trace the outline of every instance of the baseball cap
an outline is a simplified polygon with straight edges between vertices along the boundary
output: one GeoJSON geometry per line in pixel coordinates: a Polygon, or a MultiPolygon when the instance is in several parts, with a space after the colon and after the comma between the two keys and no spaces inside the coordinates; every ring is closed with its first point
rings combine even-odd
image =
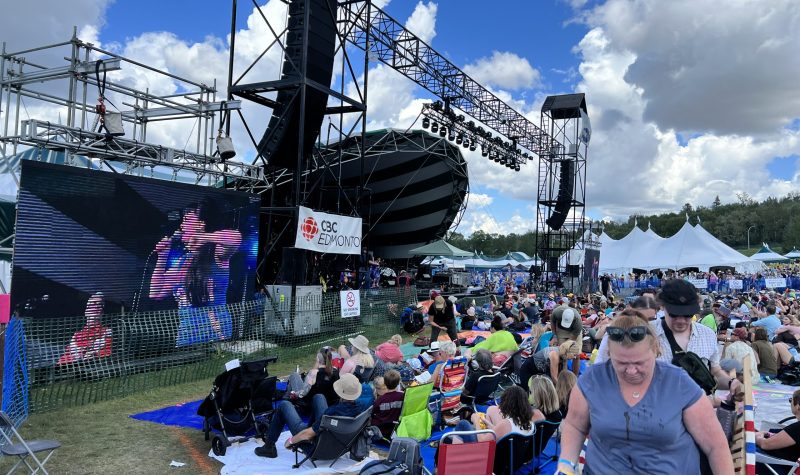
{"type": "Polygon", "coordinates": [[[436,308],[442,310],[445,306],[445,301],[443,297],[439,295],[434,300],[435,306],[436,308]]]}
{"type": "Polygon", "coordinates": [[[665,282],[658,296],[659,301],[670,315],[685,316],[694,315],[700,312],[699,298],[695,287],[690,283],[681,279],[670,279],[665,282]]]}

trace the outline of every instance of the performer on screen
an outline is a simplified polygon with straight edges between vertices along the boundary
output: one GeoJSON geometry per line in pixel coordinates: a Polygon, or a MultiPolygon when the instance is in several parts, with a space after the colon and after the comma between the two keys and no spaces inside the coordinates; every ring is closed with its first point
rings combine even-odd
{"type": "Polygon", "coordinates": [[[184,212],[180,226],[172,235],[163,237],[155,247],[157,258],[150,285],[149,295],[151,299],[162,300],[171,297],[175,299],[181,318],[178,334],[177,346],[227,339],[231,336],[231,318],[226,308],[231,256],[238,250],[242,240],[241,233],[235,229],[221,229],[222,215],[209,199],[198,205],[188,207],[184,212]]]}
{"type": "Polygon", "coordinates": [[[74,333],[64,352],[58,361],[58,365],[74,363],[94,358],[103,358],[111,355],[112,345],[112,330],[102,325],[101,320],[104,310],[105,299],[102,292],[95,292],[87,302],[85,311],[86,323],[82,329],[74,333]]]}

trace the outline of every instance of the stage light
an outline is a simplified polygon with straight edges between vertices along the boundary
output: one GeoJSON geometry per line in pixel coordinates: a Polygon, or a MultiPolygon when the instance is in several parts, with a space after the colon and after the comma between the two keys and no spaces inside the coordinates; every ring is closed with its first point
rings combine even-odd
{"type": "Polygon", "coordinates": [[[423,129],[428,129],[430,125],[430,120],[428,117],[424,117],[422,120],[422,125],[423,129]]]}
{"type": "Polygon", "coordinates": [[[432,108],[436,111],[441,111],[442,107],[442,102],[438,100],[434,102],[433,101],[432,108]]]}
{"type": "Polygon", "coordinates": [[[432,133],[437,133],[439,129],[439,125],[438,122],[434,121],[433,121],[431,125],[431,129],[430,129],[432,133]]]}
{"type": "Polygon", "coordinates": [[[469,146],[469,150],[474,152],[476,149],[477,148],[474,139],[470,142],[469,146]]]}
{"type": "Polygon", "coordinates": [[[451,127],[448,134],[448,139],[451,141],[455,141],[455,133],[451,127]]]}
{"type": "Polygon", "coordinates": [[[444,138],[447,134],[447,128],[443,125],[442,125],[439,130],[439,133],[440,137],[444,138]]]}
{"type": "Polygon", "coordinates": [[[217,150],[222,160],[227,160],[231,158],[235,157],[236,153],[233,144],[232,139],[228,136],[223,136],[221,128],[218,135],[216,139],[217,146],[217,150]]]}
{"type": "Polygon", "coordinates": [[[465,137],[462,143],[462,147],[466,149],[470,147],[469,139],[465,137]]]}
{"type": "Polygon", "coordinates": [[[464,138],[463,134],[459,133],[456,138],[455,143],[461,145],[464,139],[464,138]]]}
{"type": "Polygon", "coordinates": [[[520,167],[518,164],[514,166],[514,170],[518,172],[520,171],[520,167]]]}
{"type": "Polygon", "coordinates": [[[484,146],[482,146],[481,149],[481,153],[482,157],[487,157],[489,154],[487,148],[484,146]]]}

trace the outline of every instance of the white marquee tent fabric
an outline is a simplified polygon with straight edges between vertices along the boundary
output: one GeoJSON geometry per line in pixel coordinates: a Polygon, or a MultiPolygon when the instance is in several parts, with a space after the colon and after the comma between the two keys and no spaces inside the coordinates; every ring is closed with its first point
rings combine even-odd
{"type": "Polygon", "coordinates": [[[616,274],[628,273],[635,269],[646,270],[696,268],[702,271],[707,271],[712,267],[733,267],[739,272],[753,272],[763,268],[763,263],[749,258],[724,244],[699,225],[693,226],[687,221],[675,235],[668,238],[662,238],[650,229],[643,231],[636,226],[627,236],[619,240],[613,240],[603,232],[599,239],[602,245],[600,252],[600,272],[616,274]]]}
{"type": "Polygon", "coordinates": [[[750,257],[759,261],[772,263],[783,262],[788,262],[790,259],[773,251],[769,247],[767,243],[763,243],[762,248],[756,253],[750,257]]]}
{"type": "Polygon", "coordinates": [[[795,248],[793,248],[790,252],[784,255],[784,257],[795,260],[800,258],[800,251],[795,248]]]}

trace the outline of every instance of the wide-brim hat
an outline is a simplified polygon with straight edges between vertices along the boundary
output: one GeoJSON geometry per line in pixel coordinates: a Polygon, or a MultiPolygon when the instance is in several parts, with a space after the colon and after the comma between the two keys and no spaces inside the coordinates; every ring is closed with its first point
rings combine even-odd
{"type": "Polygon", "coordinates": [[[685,316],[696,315],[701,311],[697,289],[690,283],[681,279],[670,279],[665,282],[657,298],[669,315],[685,316]]]}
{"type": "Polygon", "coordinates": [[[362,392],[362,386],[358,379],[352,374],[346,373],[341,375],[338,380],[334,382],[333,387],[335,393],[342,399],[350,401],[353,401],[359,398],[362,392]]]}
{"type": "Polygon", "coordinates": [[[369,345],[369,340],[362,335],[359,335],[354,338],[348,338],[348,342],[349,341],[353,347],[357,349],[363,353],[370,354],[369,345]]]}

